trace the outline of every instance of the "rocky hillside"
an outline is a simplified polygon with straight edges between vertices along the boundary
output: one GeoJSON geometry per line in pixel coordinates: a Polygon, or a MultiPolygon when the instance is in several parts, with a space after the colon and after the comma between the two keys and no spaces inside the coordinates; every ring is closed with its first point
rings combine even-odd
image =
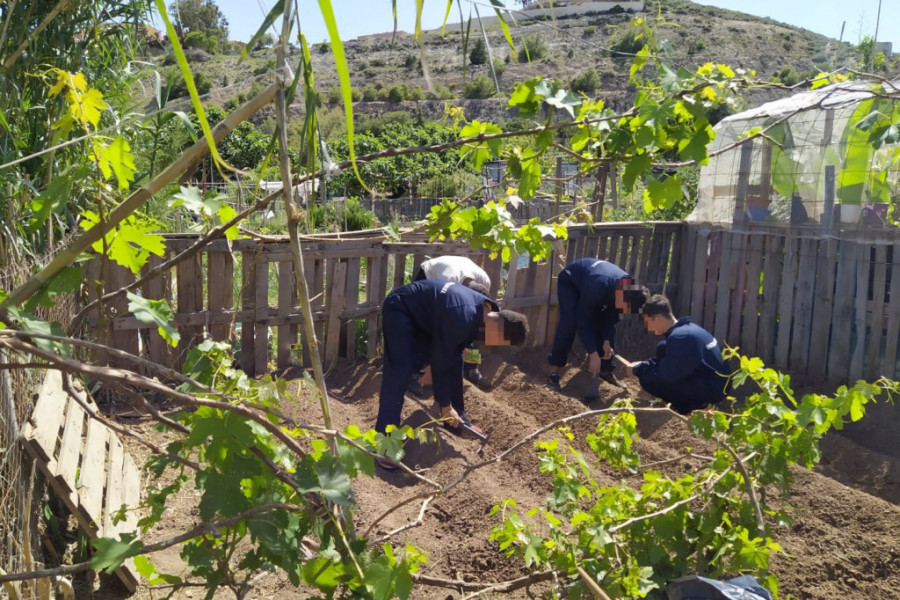
{"type": "MultiPolygon", "coordinates": [[[[498,24],[486,25],[489,50],[502,88],[507,92],[515,82],[538,75],[570,82],[577,77],[597,87],[589,95],[601,97],[619,109],[629,103],[628,73],[633,53],[643,44],[633,40],[642,27],[651,26],[661,55],[671,64],[692,68],[709,61],[726,63],[733,67],[755,70],[759,78],[774,78],[791,85],[807,75],[855,64],[857,58],[852,45],[780,23],[733,11],[699,5],[687,0],[664,0],[647,3],[648,11],[642,14],[588,14],[536,21],[521,20],[509,27],[516,44],[516,53],[509,47],[498,24]],[[529,47],[530,62],[521,49],[529,47]],[[641,18],[644,25],[636,25],[632,19],[641,18]]],[[[416,111],[429,118],[441,118],[445,99],[462,99],[467,87],[480,76],[490,77],[490,63],[463,66],[462,36],[459,31],[428,31],[421,52],[411,34],[373,36],[344,42],[360,114],[376,114],[390,110],[416,111]],[[399,91],[388,93],[395,85],[399,91]]],[[[272,50],[262,50],[240,64],[237,56],[193,57],[196,70],[211,80],[213,101],[228,107],[239,93],[249,94],[253,85],[263,86],[274,63],[272,50]]],[[[338,108],[337,80],[332,53],[326,44],[315,44],[312,49],[316,83],[326,103],[338,108]]],[[[496,98],[466,101],[467,117],[502,119],[504,102],[496,98]]],[[[471,55],[481,30],[475,22],[465,55],[471,55]]],[[[773,92],[749,98],[752,103],[770,99],[773,92]]],[[[300,54],[295,53],[291,60],[296,65],[300,54]]]]}

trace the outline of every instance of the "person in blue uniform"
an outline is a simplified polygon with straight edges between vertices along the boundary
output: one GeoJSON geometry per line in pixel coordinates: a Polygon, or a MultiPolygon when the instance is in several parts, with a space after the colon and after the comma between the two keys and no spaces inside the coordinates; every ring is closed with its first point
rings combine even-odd
{"type": "Polygon", "coordinates": [[[643,361],[626,364],[626,370],[637,377],[643,389],[669,404],[671,408],[680,414],[686,415],[693,411],[721,402],[730,392],[730,374],[722,356],[721,348],[714,336],[700,326],[691,322],[689,317],[675,318],[669,301],[664,295],[655,295],[650,297],[641,309],[641,315],[645,328],[650,332],[665,337],[657,346],[655,357],[643,361]]]}
{"type": "Polygon", "coordinates": [[[457,428],[465,418],[463,395],[463,349],[474,340],[482,341],[486,346],[521,345],[529,333],[526,316],[513,311],[501,310],[494,301],[464,285],[444,280],[420,280],[394,289],[386,298],[382,306],[384,350],[383,370],[376,430],[383,433],[389,425],[399,425],[406,387],[411,374],[425,362],[431,365],[434,395],[448,426],[457,428]]]}
{"type": "Polygon", "coordinates": [[[559,275],[557,286],[559,318],[551,352],[547,357],[552,370],[549,376],[550,387],[560,390],[559,369],[566,365],[576,332],[589,357],[589,369],[591,373],[618,387],[624,387],[615,375],[613,360],[615,337],[615,327],[620,314],[636,313],[648,295],[646,289],[636,285],[630,275],[613,263],[595,258],[582,258],[569,263],[559,275]]]}

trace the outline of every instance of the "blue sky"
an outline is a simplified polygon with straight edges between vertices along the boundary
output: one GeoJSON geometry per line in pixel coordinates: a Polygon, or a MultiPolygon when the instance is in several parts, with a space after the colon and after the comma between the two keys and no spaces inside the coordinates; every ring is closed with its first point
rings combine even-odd
{"type": "MultiPolygon", "coordinates": [[[[845,0],[694,0],[701,4],[718,6],[767,17],[835,38],[840,36],[842,23],[846,23],[843,40],[857,44],[861,35],[874,35],[879,0],[860,0],[849,2],[845,0]]],[[[347,40],[365,34],[391,31],[393,27],[391,0],[332,0],[341,38],[347,40]]],[[[274,4],[275,0],[215,0],[229,21],[231,39],[248,41],[262,23],[266,11],[274,4]]],[[[882,0],[878,41],[893,41],[896,52],[900,52],[900,0],[882,0]]],[[[310,43],[325,41],[328,37],[317,2],[310,0],[299,0],[302,27],[310,43]]],[[[437,28],[441,25],[446,7],[446,0],[424,0],[423,26],[427,29],[437,28]]],[[[409,32],[414,30],[415,0],[398,0],[398,29],[409,32]]],[[[455,0],[449,22],[458,22],[459,11],[455,0]]],[[[487,0],[481,0],[480,9],[482,15],[491,13],[487,0]]],[[[463,0],[463,16],[468,19],[471,0],[463,0]]],[[[516,0],[504,0],[508,6],[521,6],[516,0]]]]}

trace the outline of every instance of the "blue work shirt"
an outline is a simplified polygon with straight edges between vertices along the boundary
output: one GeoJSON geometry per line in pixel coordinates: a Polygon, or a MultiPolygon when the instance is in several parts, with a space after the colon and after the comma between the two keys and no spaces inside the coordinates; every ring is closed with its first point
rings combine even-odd
{"type": "Polygon", "coordinates": [[[461,402],[463,397],[463,363],[462,352],[478,335],[483,323],[485,304],[489,311],[499,310],[497,304],[485,296],[463,285],[443,280],[421,280],[399,287],[390,293],[399,295],[407,313],[415,325],[417,338],[426,338],[432,374],[434,398],[442,407],[461,402]]]}
{"type": "Polygon", "coordinates": [[[665,338],[657,344],[656,357],[639,363],[632,368],[644,389],[653,390],[663,400],[672,404],[676,410],[688,412],[696,408],[721,401],[727,395],[729,371],[723,360],[720,346],[715,338],[702,327],[691,322],[689,317],[682,317],[664,334],[665,338]]]}
{"type": "Polygon", "coordinates": [[[609,340],[613,338],[615,326],[619,319],[619,314],[615,306],[615,290],[620,279],[630,276],[627,272],[610,262],[593,258],[582,258],[569,263],[564,269],[569,275],[571,281],[579,291],[579,298],[576,310],[577,334],[588,354],[595,352],[602,353],[598,348],[604,340],[609,340]]]}

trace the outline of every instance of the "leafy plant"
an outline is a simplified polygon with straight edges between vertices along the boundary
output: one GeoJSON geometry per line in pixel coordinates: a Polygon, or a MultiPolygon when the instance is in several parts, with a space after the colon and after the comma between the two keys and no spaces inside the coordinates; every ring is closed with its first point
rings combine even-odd
{"type": "Polygon", "coordinates": [[[541,471],[552,479],[553,490],[545,507],[519,508],[511,499],[495,506],[492,513],[502,521],[492,529],[491,537],[506,556],[519,556],[530,569],[557,571],[563,597],[590,596],[590,583],[598,584],[613,598],[641,598],[687,572],[714,577],[736,573],[752,573],[762,578],[768,588],[777,594],[777,578],[767,572],[771,555],[782,550],[773,537],[774,524],[791,518],[759,491],[765,486],[777,485],[784,496],[789,496],[795,464],[810,469],[820,460],[819,442],[827,432],[864,417],[866,406],[880,398],[892,399],[900,387],[888,379],[842,387],[831,397],[812,393],[796,398],[789,376],[765,367],[760,359],[741,356],[733,379],[738,386],[746,382],[755,388],[733,414],[716,411],[695,412],[683,421],[697,436],[702,449],[679,448],[680,455],[700,463],[688,473],[668,476],[652,468],[643,468],[637,447],[636,418],[642,409],[633,408],[629,399],[617,401],[611,409],[601,410],[596,430],[581,443],[576,441],[571,429],[562,426],[556,439],[537,443],[541,471]],[[623,483],[608,487],[599,482],[594,460],[603,461],[622,475],[623,483]],[[624,482],[625,476],[641,475],[639,488],[624,482]]]}

